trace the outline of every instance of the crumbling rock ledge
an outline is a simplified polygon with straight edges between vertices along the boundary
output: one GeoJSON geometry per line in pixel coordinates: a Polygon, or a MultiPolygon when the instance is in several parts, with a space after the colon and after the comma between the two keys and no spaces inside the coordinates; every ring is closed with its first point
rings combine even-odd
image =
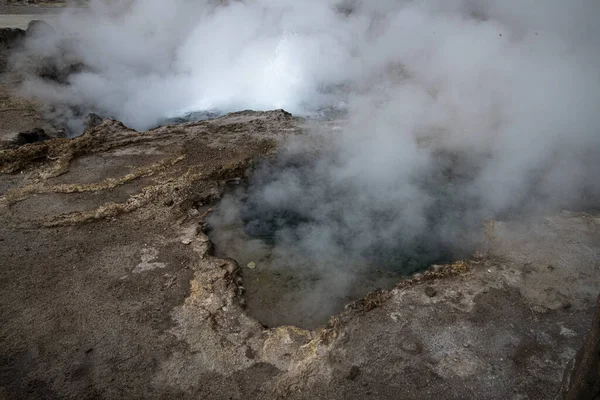
{"type": "Polygon", "coordinates": [[[291,326],[268,329],[245,313],[239,268],[235,260],[215,258],[202,227],[210,205],[219,199],[227,180],[244,177],[257,160],[274,153],[281,138],[302,133],[302,121],[280,110],[269,112],[246,111],[207,121],[163,127],[139,133],[114,120],[95,121],[82,136],[72,139],[53,139],[0,151],[0,379],[0,398],[134,398],[145,399],[182,398],[233,399],[253,398],[406,399],[547,399],[557,396],[565,367],[583,343],[594,312],[594,300],[600,288],[600,216],[569,213],[516,222],[487,222],[487,242],[472,259],[435,267],[398,283],[394,289],[376,291],[354,302],[322,328],[311,332],[291,326]]]}

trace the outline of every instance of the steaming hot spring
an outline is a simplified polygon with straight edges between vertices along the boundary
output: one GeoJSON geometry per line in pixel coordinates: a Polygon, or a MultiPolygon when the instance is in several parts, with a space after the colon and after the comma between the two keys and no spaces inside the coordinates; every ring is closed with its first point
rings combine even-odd
{"type": "MultiPolygon", "coordinates": [[[[476,242],[480,227],[469,221],[466,198],[455,192],[441,170],[434,171],[420,182],[414,182],[423,202],[426,197],[433,199],[425,208],[405,203],[418,200],[403,198],[412,185],[404,184],[382,197],[382,187],[369,188],[358,176],[348,181],[324,173],[319,164],[330,157],[311,147],[298,153],[285,149],[274,159],[264,161],[254,168],[247,181],[233,182],[208,219],[210,237],[214,244],[216,255],[235,258],[241,267],[246,301],[249,311],[266,326],[293,325],[310,328],[324,325],[331,316],[342,310],[344,306],[378,288],[390,289],[402,278],[423,270],[435,263],[450,262],[468,254],[476,242]]],[[[456,186],[467,177],[454,176],[456,186]]],[[[397,185],[396,177],[385,184],[397,185]]]]}
{"type": "Polygon", "coordinates": [[[48,105],[47,116],[73,135],[81,134],[87,112],[115,118],[136,130],[214,117],[230,111],[283,109],[305,118],[304,135],[279,134],[279,153],[254,165],[243,182],[230,188],[207,220],[217,255],[235,258],[242,267],[246,300],[251,313],[269,327],[288,323],[310,328],[320,325],[350,302],[379,287],[390,288],[400,279],[433,265],[471,255],[480,246],[482,224],[486,219],[521,218],[562,208],[585,209],[598,197],[600,103],[598,2],[582,0],[565,11],[557,1],[540,13],[539,5],[521,1],[401,1],[371,2],[330,0],[290,1],[157,1],[91,2],[89,8],[69,11],[53,27],[36,31],[13,61],[26,78],[22,91],[48,105]],[[57,79],[43,80],[30,64],[40,58],[57,79]]]}

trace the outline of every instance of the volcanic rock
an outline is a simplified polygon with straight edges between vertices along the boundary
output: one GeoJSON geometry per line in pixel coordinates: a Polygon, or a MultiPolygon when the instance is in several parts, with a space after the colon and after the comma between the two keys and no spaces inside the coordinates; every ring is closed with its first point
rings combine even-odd
{"type": "Polygon", "coordinates": [[[98,115],[94,113],[90,113],[86,116],[85,123],[85,131],[87,131],[96,127],[102,123],[103,122],[103,118],[98,115]]]}
{"type": "Polygon", "coordinates": [[[16,139],[16,144],[21,145],[31,143],[39,142],[51,139],[51,136],[47,135],[43,129],[39,128],[35,128],[35,129],[23,132],[18,133],[16,139]]]}

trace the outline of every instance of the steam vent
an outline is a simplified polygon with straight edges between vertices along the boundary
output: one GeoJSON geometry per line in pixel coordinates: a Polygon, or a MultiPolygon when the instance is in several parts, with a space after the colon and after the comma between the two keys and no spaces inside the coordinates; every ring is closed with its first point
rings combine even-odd
{"type": "Polygon", "coordinates": [[[592,0],[538,3],[526,1],[359,0],[129,0],[19,1],[0,0],[0,399],[340,399],[600,400],[600,55],[600,2],[592,0]]]}

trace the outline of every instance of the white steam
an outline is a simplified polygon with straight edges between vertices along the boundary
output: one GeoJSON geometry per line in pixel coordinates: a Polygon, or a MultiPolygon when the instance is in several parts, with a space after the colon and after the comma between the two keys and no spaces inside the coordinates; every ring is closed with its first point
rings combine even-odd
{"type": "MultiPolygon", "coordinates": [[[[48,102],[114,117],[136,128],[146,128],[170,117],[197,110],[283,109],[303,115],[330,108],[346,108],[348,117],[341,134],[327,134],[327,145],[316,152],[306,143],[290,145],[273,168],[267,166],[258,172],[246,199],[257,220],[276,221],[281,213],[295,216],[294,224],[275,226],[275,255],[281,260],[312,259],[313,270],[321,277],[321,292],[344,294],[350,284],[344,267],[370,261],[374,245],[381,256],[425,242],[424,249],[470,245],[481,220],[518,212],[522,214],[561,207],[597,207],[600,196],[600,34],[600,3],[596,0],[472,0],[384,0],[380,1],[298,0],[191,1],[135,0],[117,6],[94,0],[89,10],[64,14],[55,34],[30,41],[28,48],[58,60],[81,60],[86,70],[70,76],[68,85],[49,84],[33,78],[26,83],[26,90],[48,102]]],[[[230,222],[239,203],[232,200],[213,221],[230,222]]],[[[319,303],[313,293],[303,300],[319,303]]],[[[252,251],[263,249],[253,241],[252,251]]]]}

